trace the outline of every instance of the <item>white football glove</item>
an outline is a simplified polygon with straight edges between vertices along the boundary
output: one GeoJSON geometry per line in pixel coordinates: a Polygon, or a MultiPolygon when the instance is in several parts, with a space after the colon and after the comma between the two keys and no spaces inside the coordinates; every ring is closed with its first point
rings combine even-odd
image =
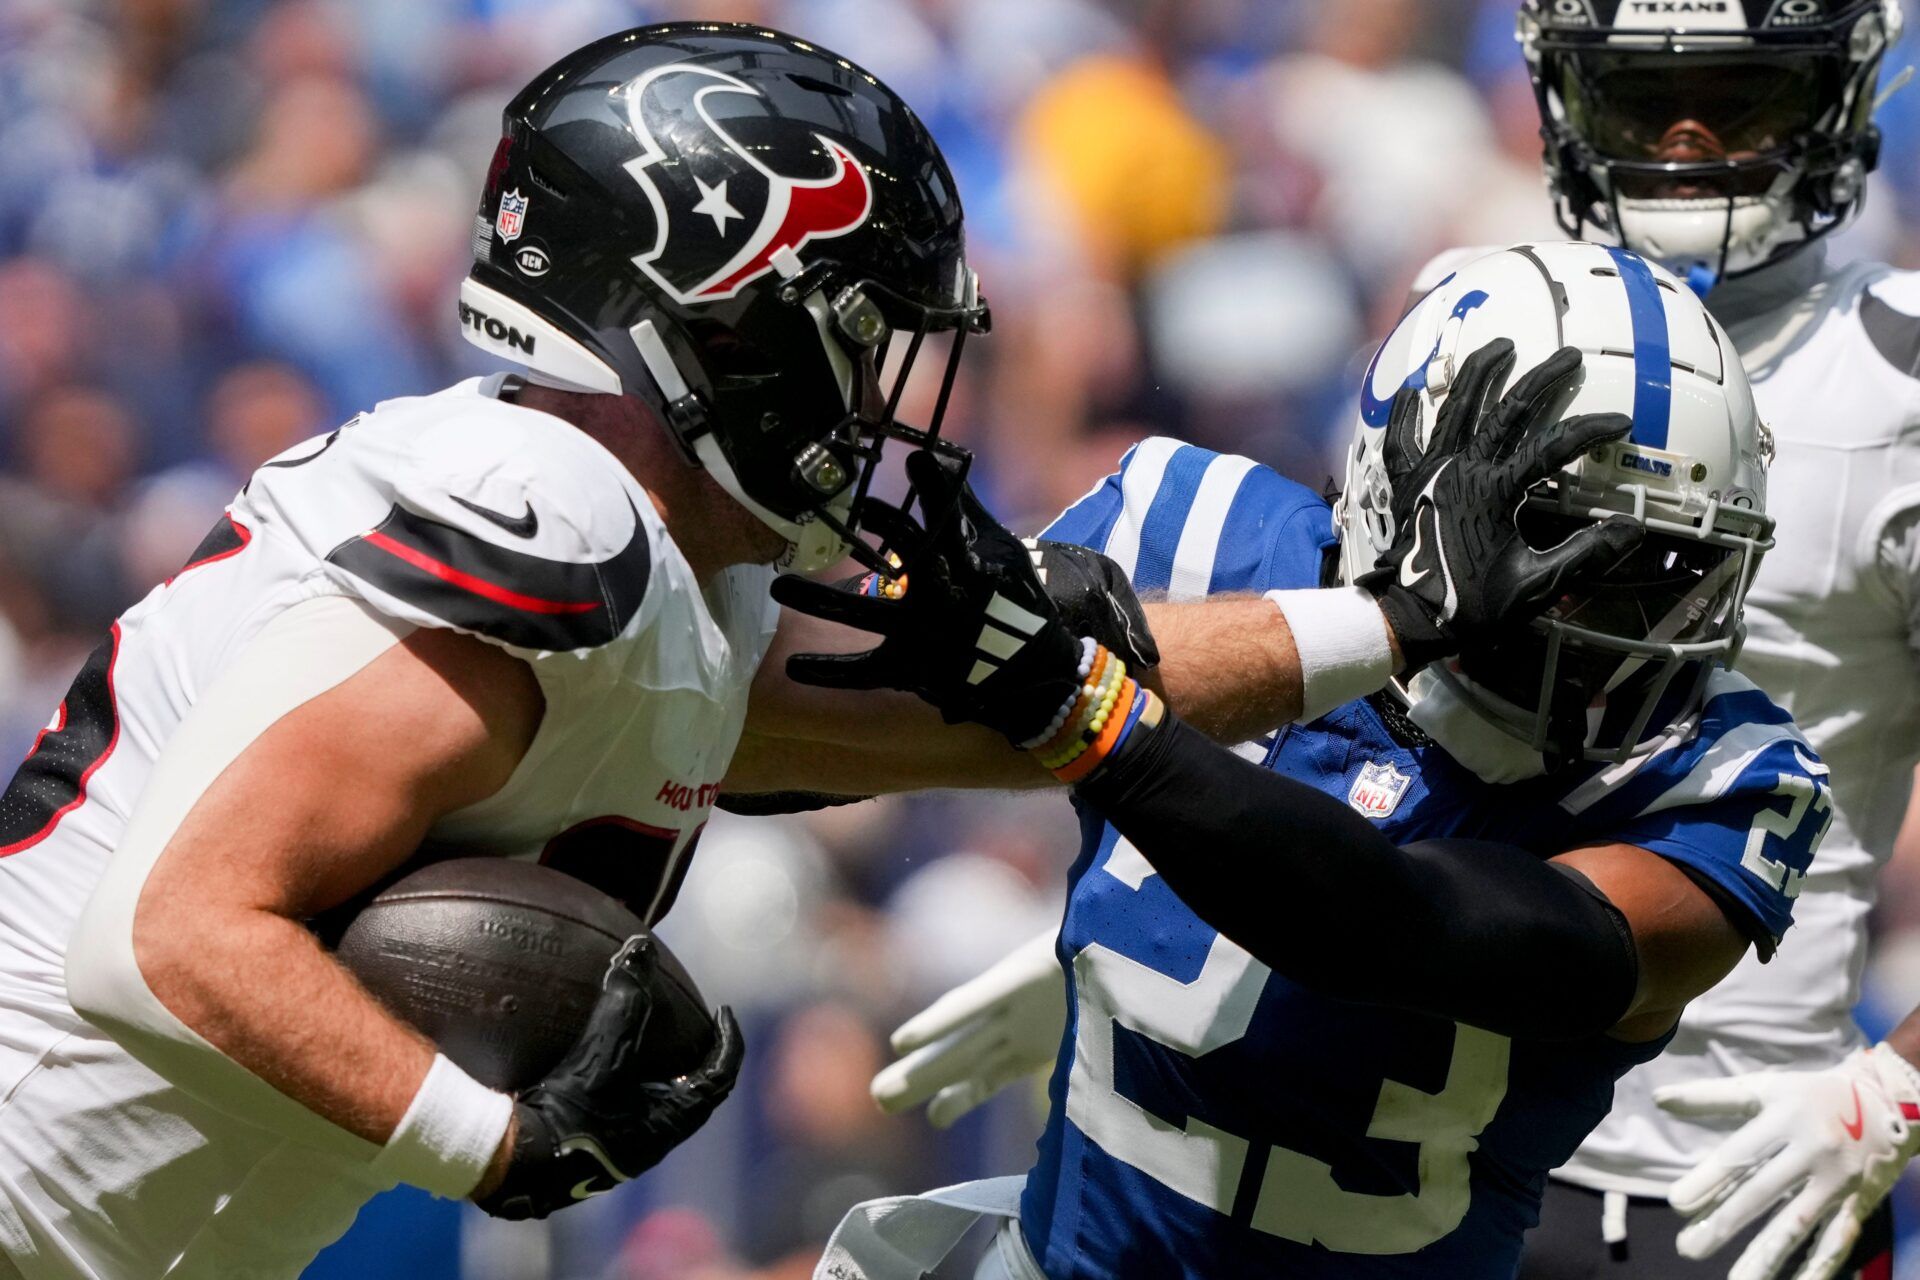
{"type": "Polygon", "coordinates": [[[1693,1118],[1745,1118],[1747,1122],[1669,1190],[1671,1206],[1694,1220],[1678,1236],[1677,1250],[1688,1259],[1705,1259],[1770,1210],[1778,1209],[1729,1270],[1729,1280],[1773,1280],[1803,1241],[1818,1230],[1808,1255],[1792,1280],[1830,1280],[1845,1262],[1867,1221],[1920,1145],[1920,1072],[1885,1044],[1857,1051],[1833,1069],[1811,1072],[1764,1072],[1666,1086],[1655,1092],[1656,1103],[1675,1115],[1693,1118]]]}
{"type": "Polygon", "coordinates": [[[943,1130],[1012,1082],[1054,1064],[1066,1022],[1065,977],[1055,955],[1056,929],[1018,947],[985,973],[947,993],[896,1029],[891,1040],[893,1050],[905,1056],[876,1074],[869,1089],[883,1110],[897,1113],[928,1101],[927,1121],[943,1130]]]}

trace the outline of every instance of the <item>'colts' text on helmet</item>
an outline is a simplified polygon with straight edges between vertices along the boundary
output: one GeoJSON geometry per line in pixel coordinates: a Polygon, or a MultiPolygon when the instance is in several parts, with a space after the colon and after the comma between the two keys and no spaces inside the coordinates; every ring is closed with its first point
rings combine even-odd
{"type": "Polygon", "coordinates": [[[965,255],[961,205],[948,167],[922,123],[890,89],[844,58],[779,33],[746,25],[677,23],[630,30],[586,46],[537,76],[510,104],[474,227],[474,266],[459,295],[463,335],[487,351],[526,366],[535,380],[574,391],[634,395],[648,404],[694,462],[790,544],[781,567],[815,573],[854,553],[879,568],[877,555],[857,539],[856,514],[887,437],[941,449],[939,427],[967,333],[986,331],[990,321],[965,255]],[[933,334],[952,333],[939,403],[923,431],[896,423],[894,411],[924,342],[933,334]],[[893,343],[901,343],[894,386],[882,388],[880,372],[893,343]]]}

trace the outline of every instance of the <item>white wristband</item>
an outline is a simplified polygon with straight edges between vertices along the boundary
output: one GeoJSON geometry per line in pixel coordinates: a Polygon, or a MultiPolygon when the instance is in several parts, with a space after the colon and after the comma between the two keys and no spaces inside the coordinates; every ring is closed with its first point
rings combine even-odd
{"type": "Polygon", "coordinates": [[[1303,690],[1303,706],[1298,720],[1303,723],[1317,718],[1346,703],[1381,689],[1393,675],[1394,662],[1387,624],[1375,597],[1358,587],[1275,591],[1265,595],[1285,616],[1299,659],[1303,690]]]}
{"type": "Polygon", "coordinates": [[[471,1193],[485,1173],[508,1130],[513,1111],[513,1098],[479,1083],[443,1055],[438,1055],[397,1128],[371,1165],[375,1172],[393,1181],[416,1186],[449,1199],[462,1199],[471,1193]]]}

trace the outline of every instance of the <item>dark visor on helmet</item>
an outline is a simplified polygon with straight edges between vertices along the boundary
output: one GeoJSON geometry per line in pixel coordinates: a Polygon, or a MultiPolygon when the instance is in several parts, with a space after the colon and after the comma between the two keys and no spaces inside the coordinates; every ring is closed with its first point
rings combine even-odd
{"type": "Polygon", "coordinates": [[[1619,565],[1599,578],[1574,584],[1548,611],[1546,618],[1624,642],[1652,639],[1662,643],[1691,644],[1709,640],[1722,633],[1728,621],[1726,614],[1735,593],[1735,552],[1721,547],[1654,533],[1619,565]]]}
{"type": "Polygon", "coordinates": [[[1690,56],[1685,74],[1677,74],[1672,58],[1652,51],[1591,49],[1561,59],[1559,90],[1570,126],[1602,159],[1637,161],[1745,162],[1782,156],[1822,124],[1822,117],[1844,92],[1846,68],[1833,54],[1808,51],[1760,58],[1744,53],[1690,56]]]}
{"type": "MultiPolygon", "coordinates": [[[[1476,682],[1518,707],[1548,706],[1559,737],[1584,726],[1587,709],[1605,704],[1641,722],[1612,725],[1637,740],[1656,701],[1665,694],[1685,663],[1653,651],[1666,646],[1699,646],[1704,652],[1737,633],[1742,557],[1731,548],[1653,532],[1629,555],[1606,573],[1577,581],[1538,621],[1480,652],[1463,655],[1463,667],[1476,682]],[[1542,630],[1552,643],[1541,643],[1542,630]]],[[[1522,511],[1522,530],[1530,544],[1545,548],[1561,540],[1579,524],[1534,508],[1522,511]]]]}

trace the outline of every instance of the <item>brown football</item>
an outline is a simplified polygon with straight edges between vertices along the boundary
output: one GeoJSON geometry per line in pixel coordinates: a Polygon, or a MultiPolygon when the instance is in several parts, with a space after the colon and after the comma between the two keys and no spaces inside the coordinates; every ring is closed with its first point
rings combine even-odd
{"type": "MultiPolygon", "coordinates": [[[[347,924],[337,946],[337,958],[391,1011],[430,1038],[448,1058],[487,1086],[516,1091],[545,1077],[576,1040],[597,997],[610,959],[628,937],[649,932],[639,919],[615,900],[568,874],[536,864],[500,858],[470,858],[437,862],[410,873],[376,894],[347,924]]],[[[658,941],[661,960],[642,1048],[663,1080],[700,1065],[714,1043],[715,1027],[699,990],[674,956],[658,941]]]]}

